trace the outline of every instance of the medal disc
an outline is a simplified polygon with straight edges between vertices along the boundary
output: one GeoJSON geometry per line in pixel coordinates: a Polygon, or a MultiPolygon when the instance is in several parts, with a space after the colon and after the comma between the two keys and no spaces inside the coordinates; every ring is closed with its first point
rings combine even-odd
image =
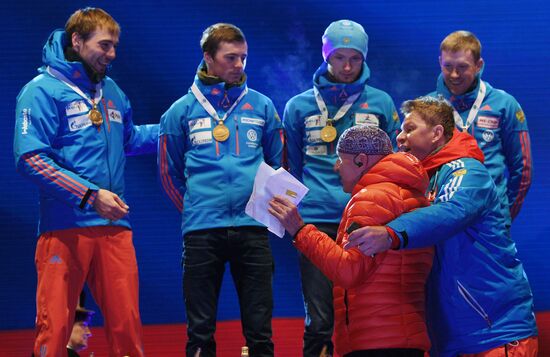
{"type": "Polygon", "coordinates": [[[229,136],[230,135],[229,130],[221,121],[213,130],[213,135],[216,141],[222,142],[227,140],[229,136]]]}
{"type": "Polygon", "coordinates": [[[91,109],[89,113],[88,114],[89,118],[94,125],[99,126],[103,123],[103,119],[102,115],[99,111],[95,109],[91,109]]]}
{"type": "Polygon", "coordinates": [[[329,143],[334,141],[335,140],[337,135],[337,130],[331,125],[327,125],[329,126],[325,126],[321,131],[321,139],[325,142],[329,143]]]}

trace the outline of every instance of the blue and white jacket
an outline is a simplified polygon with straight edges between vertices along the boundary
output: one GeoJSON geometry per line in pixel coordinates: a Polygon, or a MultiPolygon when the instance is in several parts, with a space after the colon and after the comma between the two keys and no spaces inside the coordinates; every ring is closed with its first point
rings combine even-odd
{"type": "MultiPolygon", "coordinates": [[[[486,94],[475,119],[468,129],[469,133],[474,136],[485,157],[485,164],[495,182],[499,196],[503,201],[508,227],[519,212],[531,184],[532,168],[531,146],[527,123],[524,113],[518,102],[509,94],[502,90],[495,89],[489,83],[485,82],[486,88],[486,94]]],[[[476,87],[471,91],[459,96],[453,95],[446,86],[441,74],[438,79],[436,91],[428,94],[432,96],[441,95],[451,102],[453,106],[463,119],[466,119],[477,96],[481,80],[478,75],[476,87]]]]}
{"type": "Polygon", "coordinates": [[[128,216],[116,221],[105,220],[94,210],[93,204],[99,188],[113,192],[124,200],[124,178],[125,156],[156,152],[158,136],[158,125],[148,125],[134,126],[132,120],[132,111],[129,100],[112,79],[105,77],[100,83],[103,95],[98,107],[104,119],[103,124],[98,128],[87,118],[92,105],[84,98],[48,71],[47,66],[61,73],[90,98],[97,85],[91,82],[81,62],[69,62],[65,60],[64,51],[66,42],[64,30],[59,29],[51,34],[43,49],[43,66],[39,70],[40,74],[23,87],[17,98],[14,153],[17,170],[39,187],[40,207],[39,233],[55,230],[80,227],[112,225],[130,227],[128,216]]]}
{"type": "Polygon", "coordinates": [[[332,82],[327,78],[328,66],[325,61],[313,75],[313,84],[319,91],[327,107],[330,119],[334,116],[348,97],[360,92],[361,94],[343,117],[332,123],[338,133],[336,139],[330,143],[323,142],[320,137],[320,133],[326,122],[322,117],[315,98],[314,90],[310,89],[290,99],[286,104],[283,119],[286,141],[286,158],[289,171],[310,190],[301,203],[300,211],[305,221],[311,223],[339,223],[344,208],[350,197],[349,193],[342,192],[339,176],[333,169],[337,158],[336,145],[341,134],[347,129],[355,125],[364,124],[378,126],[388,134],[395,148],[397,134],[400,128],[399,118],[391,97],[385,92],[367,85],[371,73],[365,62],[360,77],[354,82],[349,84],[332,82]]]}
{"type": "Polygon", "coordinates": [[[398,234],[405,248],[417,248],[435,245],[435,257],[427,288],[427,319],[435,356],[456,356],[462,353],[477,353],[537,334],[532,293],[522,263],[517,257],[516,247],[505,224],[501,200],[488,171],[482,163],[482,155],[474,139],[469,134],[455,132],[453,138],[439,151],[422,161],[431,178],[429,196],[433,201],[430,207],[421,208],[401,216],[387,225],[398,234]]]}
{"type": "MultiPolygon", "coordinates": [[[[201,105],[191,91],[175,102],[161,117],[158,162],[160,179],[163,190],[182,214],[182,234],[192,231],[215,228],[239,226],[263,226],[245,213],[245,208],[251,194],[257,169],[262,161],[276,169],[280,167],[283,144],[281,121],[271,100],[257,91],[248,88],[248,93],[241,100],[224,122],[230,133],[228,139],[222,142],[216,141],[213,136],[213,128],[218,124],[201,105]]],[[[223,82],[205,84],[201,78],[205,78],[203,62],[194,81],[203,95],[207,98],[221,118],[246,88],[246,78],[239,86],[228,86],[223,82]]]]}

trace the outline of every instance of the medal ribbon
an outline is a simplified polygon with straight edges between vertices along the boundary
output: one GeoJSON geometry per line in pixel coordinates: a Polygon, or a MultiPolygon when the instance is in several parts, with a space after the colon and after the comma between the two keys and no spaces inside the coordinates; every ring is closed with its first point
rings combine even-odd
{"type": "Polygon", "coordinates": [[[216,110],[208,100],[202,93],[195,82],[190,88],[197,99],[199,103],[207,112],[210,116],[218,122],[218,124],[223,123],[235,108],[242,99],[247,93],[248,89],[246,86],[239,96],[230,108],[226,112],[222,118],[220,118],[216,110]]]}
{"type": "Polygon", "coordinates": [[[481,105],[486,93],[486,86],[484,82],[480,78],[480,85],[478,93],[475,102],[470,110],[465,125],[462,118],[453,106],[453,111],[454,119],[456,126],[462,130],[463,132],[467,132],[468,129],[476,117],[481,105]]]}
{"type": "Polygon", "coordinates": [[[61,81],[82,97],[88,101],[92,105],[92,109],[96,109],[96,103],[99,103],[102,97],[102,88],[100,83],[96,84],[96,90],[94,100],[89,97],[77,86],[61,73],[55,69],[49,66],[45,69],[49,74],[61,81]]]}
{"type": "MultiPolygon", "coordinates": [[[[362,93],[361,91],[349,97],[339,109],[331,120],[335,122],[344,116],[353,104],[358,98],[362,93]]],[[[328,120],[328,109],[318,89],[314,86],[313,88],[315,96],[316,101],[319,109],[321,111],[321,115],[325,122],[328,120]]]]}

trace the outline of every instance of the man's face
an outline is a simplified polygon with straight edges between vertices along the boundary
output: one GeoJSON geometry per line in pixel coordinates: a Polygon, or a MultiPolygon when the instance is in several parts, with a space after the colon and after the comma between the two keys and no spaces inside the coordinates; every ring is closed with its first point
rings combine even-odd
{"type": "Polygon", "coordinates": [[[470,50],[453,52],[447,51],[442,51],[439,61],[445,84],[452,94],[457,95],[461,95],[466,93],[474,83],[476,76],[482,68],[483,60],[480,58],[476,63],[470,50]]]}
{"type": "Polygon", "coordinates": [[[337,83],[351,83],[357,80],[361,72],[363,63],[363,58],[361,53],[355,49],[341,48],[332,52],[328,59],[328,71],[337,83]]]}
{"type": "Polygon", "coordinates": [[[87,64],[97,72],[101,74],[105,74],[107,67],[116,57],[116,49],[119,40],[117,36],[106,30],[101,28],[97,28],[86,41],[76,33],[73,34],[72,43],[75,50],[87,64]]]}
{"type": "Polygon", "coordinates": [[[224,42],[219,43],[218,49],[214,57],[207,53],[204,53],[204,58],[207,64],[207,73],[218,77],[227,84],[234,84],[239,82],[243,74],[246,63],[247,53],[247,42],[224,42]]]}
{"type": "Polygon", "coordinates": [[[429,155],[435,149],[434,138],[434,131],[418,114],[413,111],[413,112],[406,116],[402,126],[402,130],[397,137],[398,146],[400,151],[409,152],[421,161],[429,155]]]}
{"type": "Polygon", "coordinates": [[[72,331],[68,345],[77,352],[86,349],[88,346],[88,338],[92,336],[92,334],[90,330],[87,322],[84,321],[74,322],[72,331]]]}
{"type": "Polygon", "coordinates": [[[344,192],[351,193],[353,189],[361,177],[364,170],[362,165],[357,166],[356,162],[358,162],[355,154],[338,153],[338,158],[334,166],[334,171],[339,174],[343,189],[344,192]]]}

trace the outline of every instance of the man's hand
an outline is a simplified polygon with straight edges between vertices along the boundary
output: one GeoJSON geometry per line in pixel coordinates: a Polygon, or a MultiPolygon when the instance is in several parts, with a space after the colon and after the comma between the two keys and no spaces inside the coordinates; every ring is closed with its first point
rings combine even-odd
{"type": "Polygon", "coordinates": [[[303,220],[298,211],[297,207],[289,200],[279,195],[275,195],[273,199],[269,203],[268,212],[278,219],[280,222],[289,233],[290,235],[294,236],[297,232],[304,224],[303,220]]]}
{"type": "Polygon", "coordinates": [[[99,189],[97,196],[94,201],[93,206],[94,208],[101,217],[114,221],[118,220],[128,214],[129,208],[122,200],[119,196],[114,193],[104,189],[99,189]]]}
{"type": "Polygon", "coordinates": [[[369,256],[389,250],[391,246],[391,238],[388,232],[384,226],[366,226],[353,231],[349,234],[347,243],[344,244],[344,249],[347,250],[356,247],[365,255],[369,256]]]}

